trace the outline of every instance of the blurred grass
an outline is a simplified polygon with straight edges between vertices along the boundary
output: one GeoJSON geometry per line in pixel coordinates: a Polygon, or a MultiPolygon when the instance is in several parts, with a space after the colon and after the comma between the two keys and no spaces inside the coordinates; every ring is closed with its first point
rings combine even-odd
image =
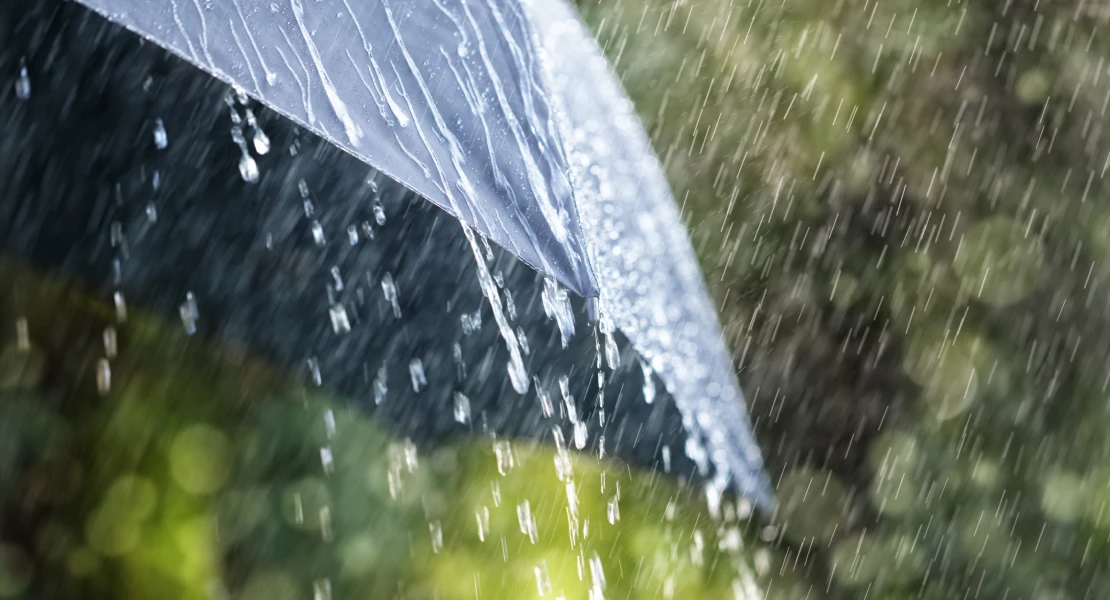
{"type": "Polygon", "coordinates": [[[1107,313],[1108,194],[1104,177],[1110,154],[1103,132],[1110,87],[1105,30],[1110,12],[1100,3],[973,0],[728,1],[578,0],[579,7],[629,91],[666,168],[722,316],[764,452],[779,488],[779,546],[809,582],[809,597],[938,597],[1057,598],[1098,598],[1110,592],[1107,470],[1110,466],[1107,313]]]}

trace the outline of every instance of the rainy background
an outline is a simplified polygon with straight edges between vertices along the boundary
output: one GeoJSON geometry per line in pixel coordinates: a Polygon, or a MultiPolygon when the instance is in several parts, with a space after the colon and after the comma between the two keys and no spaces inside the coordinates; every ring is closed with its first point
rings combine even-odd
{"type": "MultiPolygon", "coordinates": [[[[430,418],[403,411],[377,420],[313,384],[347,357],[342,352],[287,370],[279,349],[259,352],[193,335],[198,315],[191,298],[177,298],[163,311],[93,294],[0,255],[0,598],[568,598],[983,598],[1053,600],[1103,598],[1110,594],[1110,402],[1110,324],[1106,291],[1110,245],[1110,142],[1102,139],[1110,93],[1109,6],[1086,0],[685,0],[581,0],[577,7],[625,86],[662,162],[721,321],[776,501],[762,505],[728,492],[721,503],[656,448],[606,457],[604,441],[577,444],[578,424],[542,443],[484,435],[478,396],[439,382],[463,364],[404,358],[388,378],[375,362],[362,380],[386,412],[391,394],[442,389],[441,411],[430,418]]],[[[546,409],[572,414],[605,383],[585,383],[577,393],[555,367],[534,384],[546,409]]],[[[421,213],[374,204],[353,236],[404,237],[421,213]]],[[[450,325],[497,343],[498,322],[476,302],[450,325]]],[[[611,375],[639,388],[653,376],[619,338],[625,371],[611,375]]],[[[407,310],[405,281],[390,278],[373,291],[387,300],[387,316],[407,310]]],[[[22,66],[7,74],[10,102],[34,100],[33,80],[22,66]]],[[[535,277],[540,320],[570,301],[535,277]]],[[[312,142],[276,136],[250,139],[256,155],[312,142]]],[[[232,146],[228,158],[246,180],[259,177],[232,146]]],[[[346,313],[320,315],[336,332],[351,327],[346,313]]],[[[268,123],[277,117],[250,113],[231,96],[231,112],[268,123]]],[[[482,417],[510,423],[520,411],[510,406],[482,417]]],[[[284,186],[291,198],[309,197],[291,176],[284,186]]],[[[501,363],[484,372],[513,388],[501,363]]],[[[175,146],[155,126],[152,147],[175,146]]],[[[474,265],[465,278],[481,299],[474,265]]],[[[586,353],[599,338],[578,332],[586,353]]]]}

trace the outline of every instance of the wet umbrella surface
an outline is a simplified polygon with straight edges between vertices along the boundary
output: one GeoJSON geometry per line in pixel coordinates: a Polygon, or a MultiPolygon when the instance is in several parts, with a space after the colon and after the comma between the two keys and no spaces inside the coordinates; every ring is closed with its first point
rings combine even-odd
{"type": "Polygon", "coordinates": [[[720,493],[728,489],[765,504],[770,497],[720,332],[666,183],[628,102],[569,7],[508,2],[352,7],[313,2],[258,6],[232,2],[167,5],[163,11],[121,2],[87,3],[112,21],[70,2],[26,2],[0,16],[0,72],[14,73],[12,92],[0,98],[0,167],[6,187],[0,207],[0,284],[8,293],[0,310],[13,335],[3,340],[4,497],[2,594],[117,597],[277,596],[299,588],[320,598],[366,593],[410,597],[498,597],[629,593],[663,586],[683,598],[751,585],[747,562],[735,552],[750,503],[720,493]],[[696,554],[631,568],[675,543],[699,548],[696,554]],[[705,497],[719,526],[703,529],[705,497]],[[647,471],[597,461],[611,454],[647,471]]]}

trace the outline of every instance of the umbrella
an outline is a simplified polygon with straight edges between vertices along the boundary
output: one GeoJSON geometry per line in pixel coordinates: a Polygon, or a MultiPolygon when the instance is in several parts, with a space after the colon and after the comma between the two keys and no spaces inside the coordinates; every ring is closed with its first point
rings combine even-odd
{"type": "Polygon", "coordinates": [[[768,500],[766,481],[715,317],[661,170],[621,88],[568,5],[548,2],[368,3],[138,2],[134,0],[90,0],[82,2],[112,22],[61,2],[35,2],[6,14],[3,66],[17,77],[5,103],[0,167],[13,191],[0,207],[4,252],[87,281],[107,294],[180,315],[184,326],[243,344],[280,364],[298,365],[310,380],[364,400],[403,431],[434,438],[458,432],[451,410],[413,411],[413,406],[457,406],[460,387],[483,431],[546,436],[553,419],[570,420],[578,445],[614,452],[698,478],[713,474],[716,490],[730,482],[758,502],[768,500]],[[593,337],[574,324],[583,311],[601,318],[593,337]],[[595,435],[577,435],[591,418],[601,425],[595,435]],[[425,198],[465,224],[454,227],[425,198]]]}

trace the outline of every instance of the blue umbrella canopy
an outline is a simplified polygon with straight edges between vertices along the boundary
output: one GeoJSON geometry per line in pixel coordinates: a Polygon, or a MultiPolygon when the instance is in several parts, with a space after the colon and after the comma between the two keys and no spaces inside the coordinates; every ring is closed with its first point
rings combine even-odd
{"type": "MultiPolygon", "coordinates": [[[[762,503],[771,497],[734,372],[691,246],[660,167],[629,101],[591,37],[566,2],[495,0],[483,2],[330,2],[226,0],[203,2],[119,0],[82,0],[83,4],[232,85],[461,219],[471,250],[479,253],[471,228],[536,268],[553,287],[556,281],[585,297],[599,297],[601,327],[608,349],[619,330],[643,358],[644,393],[657,376],[676,401],[687,435],[685,453],[703,473],[714,472],[714,488],[732,487],[762,503]]],[[[478,277],[497,318],[505,308],[490,273],[479,259],[478,277]]],[[[522,364],[509,321],[498,317],[497,325],[518,367],[522,364]]],[[[244,179],[257,178],[256,167],[242,143],[244,179]]],[[[553,316],[561,310],[555,292],[545,293],[544,306],[553,316]]],[[[608,352],[611,367],[621,352],[608,352]]]]}
{"type": "Polygon", "coordinates": [[[722,488],[731,484],[743,493],[762,502],[770,502],[768,484],[727,349],[694,254],[665,176],[630,100],[588,31],[568,4],[562,1],[524,0],[531,21],[537,24],[539,45],[549,89],[553,91],[558,116],[572,166],[571,175],[590,259],[598,277],[602,301],[614,325],[627,335],[675,397],[690,435],[685,452],[704,470],[710,462],[718,467],[714,484],[722,488]]]}
{"type": "Polygon", "coordinates": [[[427,198],[549,276],[584,296],[596,295],[597,287],[590,273],[567,174],[567,164],[530,43],[531,27],[516,2],[380,2],[281,0],[275,1],[88,0],[82,3],[244,91],[427,198]]]}

